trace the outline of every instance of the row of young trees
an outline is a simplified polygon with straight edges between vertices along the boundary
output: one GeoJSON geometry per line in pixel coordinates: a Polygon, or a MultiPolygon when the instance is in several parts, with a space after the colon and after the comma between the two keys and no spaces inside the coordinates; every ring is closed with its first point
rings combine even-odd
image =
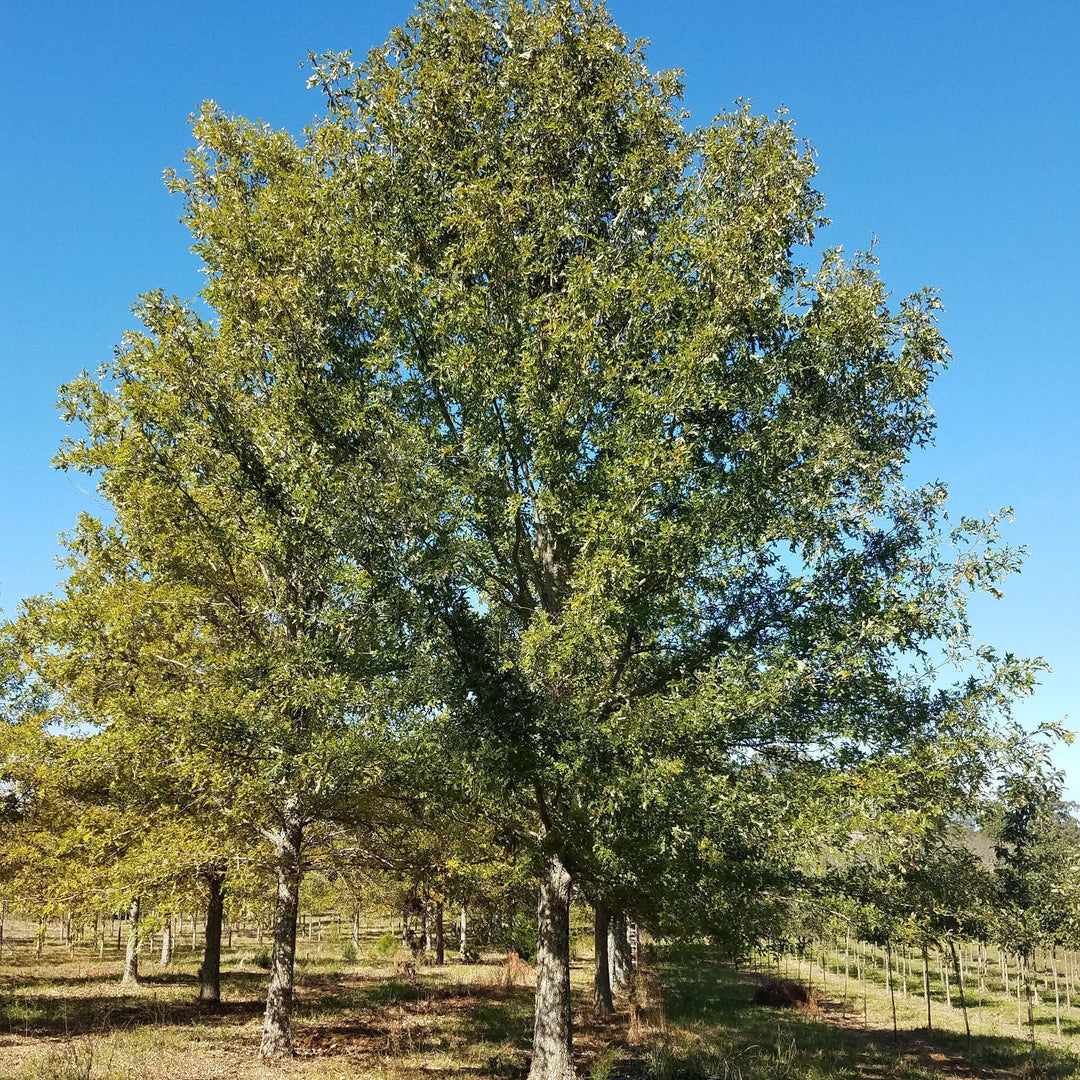
{"type": "Polygon", "coordinates": [[[54,905],[104,895],[129,902],[155,884],[254,865],[275,877],[273,952],[261,1053],[288,1055],[299,887],[308,854],[339,836],[365,859],[399,866],[453,834],[458,867],[509,856],[538,875],[540,896],[532,1080],[572,1076],[568,919],[572,883],[603,911],[627,912],[673,931],[748,929],[763,891],[793,889],[839,864],[886,866],[987,784],[1003,741],[993,719],[1033,685],[1037,665],[973,646],[966,610],[969,590],[995,591],[1018,557],[996,540],[995,521],[947,521],[944,486],[904,487],[909,454],[932,439],[928,386],[947,359],[930,290],[890,307],[871,256],[824,251],[815,270],[802,263],[824,221],[812,155],[784,115],[766,119],[742,105],[697,131],[684,129],[679,73],[656,73],[593,0],[432,0],[361,63],[336,54],[312,60],[327,112],[299,138],[202,106],[184,172],[170,176],[207,276],[198,304],[149,292],[114,359],[62,389],[64,414],[81,430],[59,450],[58,466],[94,474],[109,517],[81,517],[68,539],[68,578],[60,595],[30,599],[5,632],[4,800],[14,840],[3,856],[54,905]],[[965,673],[951,686],[940,675],[950,662],[965,673]]]}

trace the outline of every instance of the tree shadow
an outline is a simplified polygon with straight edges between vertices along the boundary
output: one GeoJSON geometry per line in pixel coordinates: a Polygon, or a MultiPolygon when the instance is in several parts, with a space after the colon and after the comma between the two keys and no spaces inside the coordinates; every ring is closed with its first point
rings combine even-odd
{"type": "Polygon", "coordinates": [[[72,976],[8,975],[0,980],[0,1032],[27,1037],[54,1038],[104,1034],[150,1026],[169,1027],[195,1024],[241,1025],[262,1014],[267,975],[261,972],[229,972],[222,975],[223,1002],[211,1004],[198,1001],[199,979],[191,972],[162,970],[141,976],[136,987],[124,987],[113,973],[72,976]]]}

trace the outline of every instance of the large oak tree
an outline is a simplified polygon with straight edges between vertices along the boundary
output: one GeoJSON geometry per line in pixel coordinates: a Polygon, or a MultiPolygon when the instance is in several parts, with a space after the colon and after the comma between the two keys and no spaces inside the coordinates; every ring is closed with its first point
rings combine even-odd
{"type": "MultiPolygon", "coordinates": [[[[769,120],[741,105],[698,131],[683,128],[678,73],[656,73],[593,0],[431,2],[361,64],[329,55],[312,78],[326,89],[331,113],[320,134],[342,203],[331,246],[352,282],[351,302],[378,322],[370,348],[398,371],[429,452],[414,482],[432,508],[427,570],[416,582],[445,646],[446,701],[488,787],[495,780],[541,864],[536,1015],[531,1080],[558,1080],[572,1074],[567,903],[573,879],[601,875],[604,859],[637,812],[627,794],[664,789],[663,765],[679,770],[678,735],[721,806],[728,777],[753,769],[782,796],[781,772],[819,774],[929,743],[942,728],[973,738],[1002,694],[1028,685],[1031,670],[1007,657],[949,694],[934,688],[928,658],[958,657],[966,647],[965,585],[988,585],[1014,561],[977,523],[964,523],[951,561],[942,484],[907,491],[903,477],[911,452],[933,437],[928,387],[947,359],[931,290],[889,306],[872,257],[809,251],[824,220],[810,153],[784,115],[769,120]]],[[[978,777],[977,751],[956,769],[978,777]]]]}

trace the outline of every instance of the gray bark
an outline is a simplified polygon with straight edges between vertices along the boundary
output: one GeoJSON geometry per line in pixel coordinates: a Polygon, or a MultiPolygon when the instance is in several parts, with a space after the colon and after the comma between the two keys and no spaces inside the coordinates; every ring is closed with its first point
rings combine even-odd
{"type": "Polygon", "coordinates": [[[444,902],[440,900],[436,902],[435,923],[435,946],[436,964],[441,967],[445,962],[445,935],[444,902]]]}
{"type": "Polygon", "coordinates": [[[204,938],[204,956],[200,971],[200,985],[199,1000],[205,1003],[214,1004],[220,1003],[220,960],[223,902],[222,887],[224,876],[222,871],[214,871],[207,874],[208,896],[204,938]]]}
{"type": "Polygon", "coordinates": [[[140,906],[140,899],[136,897],[130,902],[129,917],[129,924],[122,983],[128,985],[137,985],[138,981],[139,918],[140,906]]]}
{"type": "Polygon", "coordinates": [[[570,984],[569,914],[571,878],[558,856],[549,855],[546,871],[540,879],[538,914],[538,942],[536,962],[536,988],[534,1033],[531,1065],[527,1080],[572,1080],[575,1076],[572,1052],[572,1022],[570,984]]]}
{"type": "Polygon", "coordinates": [[[168,916],[162,932],[162,939],[160,959],[160,963],[167,966],[171,964],[172,956],[172,923],[171,916],[168,916]]]}
{"type": "Polygon", "coordinates": [[[467,949],[467,905],[463,902],[461,906],[459,933],[459,958],[461,962],[465,962],[467,949]]]}
{"type": "Polygon", "coordinates": [[[594,1008],[597,1013],[609,1015],[613,1013],[614,1009],[609,966],[608,944],[609,924],[609,911],[601,901],[594,906],[594,954],[595,960],[594,983],[594,1008]]]}
{"type": "Polygon", "coordinates": [[[277,837],[277,872],[278,884],[275,910],[271,972],[259,1054],[264,1058],[292,1056],[291,1020],[293,1001],[295,953],[301,865],[300,861],[303,825],[297,805],[291,802],[286,805],[283,823],[277,837]]]}
{"type": "Polygon", "coordinates": [[[613,995],[622,995],[628,990],[633,964],[631,949],[628,937],[628,921],[625,912],[611,912],[609,920],[608,943],[610,985],[613,995]]]}

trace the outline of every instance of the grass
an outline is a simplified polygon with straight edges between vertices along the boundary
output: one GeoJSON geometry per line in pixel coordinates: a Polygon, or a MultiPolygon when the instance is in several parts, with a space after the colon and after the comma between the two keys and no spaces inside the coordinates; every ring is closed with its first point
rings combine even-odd
{"type": "MultiPolygon", "coordinates": [[[[5,951],[0,970],[0,1076],[6,1080],[301,1080],[415,1080],[445,1077],[457,1080],[518,1080],[526,1075],[532,1022],[531,974],[506,967],[504,955],[490,954],[483,963],[407,969],[388,956],[377,930],[365,935],[355,959],[347,959],[341,940],[302,941],[294,1029],[296,1059],[267,1065],[256,1058],[267,974],[254,963],[258,945],[238,938],[222,958],[222,1007],[209,1010],[196,1002],[198,953],[184,948],[166,969],[143,955],[143,984],[134,990],[119,987],[119,953],[47,945],[40,959],[27,941],[5,951]]],[[[925,1030],[925,1002],[912,985],[896,994],[899,1037],[894,1039],[890,1000],[880,977],[867,987],[865,1023],[861,986],[851,977],[847,1003],[840,1000],[844,977],[834,972],[842,961],[832,956],[827,993],[821,996],[820,969],[814,976],[821,1012],[780,1011],[752,1004],[753,991],[764,974],[734,970],[705,945],[653,950],[636,995],[636,1018],[626,1002],[613,1018],[597,1018],[590,1007],[591,959],[577,942],[571,980],[575,998],[575,1050],[580,1074],[588,1080],[912,1080],[969,1075],[961,1010],[934,1001],[932,1033],[925,1030]]],[[[1030,1064],[1028,1043],[1017,1034],[1015,1000],[991,984],[980,1008],[971,1001],[972,1051],[977,1076],[1025,1077],[1030,1064]]],[[[1076,1008],[1063,1019],[1063,1038],[1055,1034],[1052,1000],[1038,1009],[1039,1074],[1049,1080],[1080,1076],[1080,1022],[1076,1008]]]]}

